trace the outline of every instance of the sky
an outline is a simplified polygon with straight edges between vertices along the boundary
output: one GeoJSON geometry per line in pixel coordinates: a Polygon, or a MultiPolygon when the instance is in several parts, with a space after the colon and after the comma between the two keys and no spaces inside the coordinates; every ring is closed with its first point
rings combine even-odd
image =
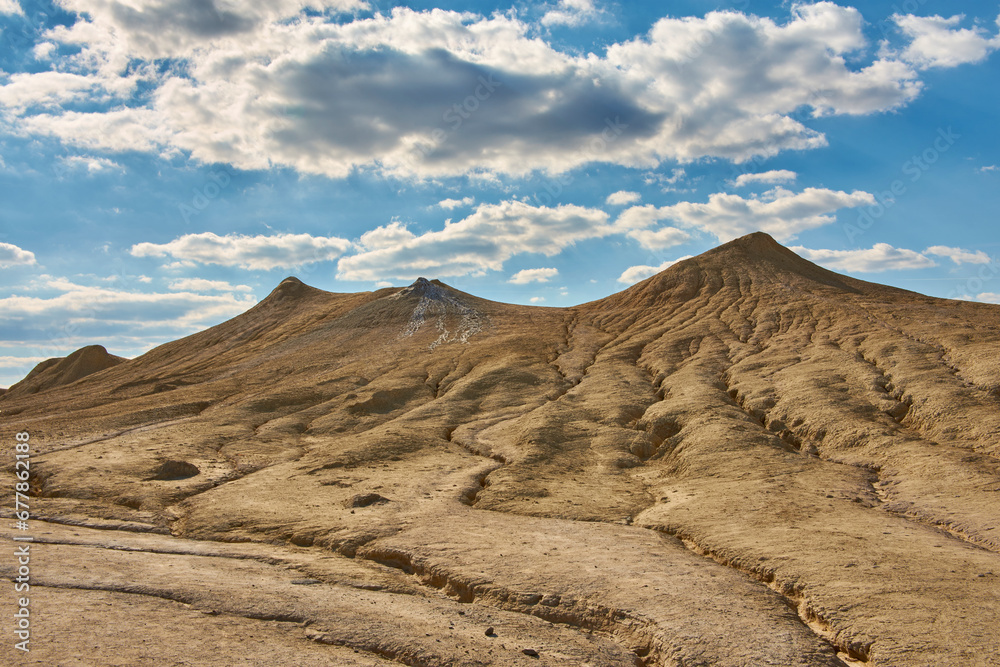
{"type": "Polygon", "coordinates": [[[760,230],[814,262],[843,273],[940,297],[1000,303],[1000,54],[1000,1],[901,0],[846,3],[554,0],[548,3],[355,0],[0,0],[0,386],[10,386],[39,362],[96,343],[125,358],[223,321],[251,308],[289,274],[325,291],[356,293],[433,277],[477,296],[512,303],[565,307],[601,298],[733,238],[760,230]]]}

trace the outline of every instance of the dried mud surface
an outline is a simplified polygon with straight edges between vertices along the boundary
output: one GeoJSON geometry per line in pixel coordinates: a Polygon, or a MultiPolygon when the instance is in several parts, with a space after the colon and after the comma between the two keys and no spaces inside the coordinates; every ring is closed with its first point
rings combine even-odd
{"type": "MultiPolygon", "coordinates": [[[[287,278],[257,307],[222,325],[82,376],[41,371],[0,397],[3,432],[29,430],[32,436],[34,650],[20,664],[531,665],[992,665],[1000,663],[1000,307],[931,298],[830,273],[794,255],[764,234],[753,234],[681,263],[621,293],[573,308],[535,308],[487,302],[433,280],[362,294],[331,294],[287,278]]],[[[9,558],[0,574],[15,576],[9,558]]]]}

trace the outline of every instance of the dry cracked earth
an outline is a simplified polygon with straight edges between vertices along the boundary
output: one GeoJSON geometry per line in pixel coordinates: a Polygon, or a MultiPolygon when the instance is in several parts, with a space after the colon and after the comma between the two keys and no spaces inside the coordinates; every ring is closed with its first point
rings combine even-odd
{"type": "MultiPolygon", "coordinates": [[[[485,301],[431,280],[359,295],[326,293],[289,277],[255,308],[229,322],[124,361],[94,346],[40,367],[0,398],[4,439],[26,429],[32,435],[32,650],[17,665],[491,665],[936,666],[1000,665],[1000,306],[936,299],[831,273],[796,256],[764,234],[753,234],[683,262],[617,295],[571,308],[522,307],[485,301]]],[[[1,614],[8,628],[15,604],[7,582],[1,614]]],[[[13,487],[13,451],[5,448],[4,486],[13,487]]],[[[12,558],[3,557],[0,575],[15,577],[12,558]]]]}

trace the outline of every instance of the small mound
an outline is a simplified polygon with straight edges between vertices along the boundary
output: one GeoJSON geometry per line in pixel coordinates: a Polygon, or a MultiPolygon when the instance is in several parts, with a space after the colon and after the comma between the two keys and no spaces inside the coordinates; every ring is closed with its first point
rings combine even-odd
{"type": "Polygon", "coordinates": [[[92,345],[79,349],[66,357],[49,359],[40,363],[21,381],[10,387],[4,395],[5,398],[35,394],[39,392],[70,384],[90,375],[118,365],[127,359],[109,354],[103,346],[92,345]]]}
{"type": "Polygon", "coordinates": [[[390,502],[390,500],[376,493],[371,493],[367,494],[357,494],[344,501],[343,506],[348,509],[366,507],[373,505],[390,502]]]}
{"type": "Polygon", "coordinates": [[[186,479],[199,475],[201,471],[194,465],[186,461],[168,460],[159,465],[153,472],[153,475],[146,480],[149,481],[172,481],[186,479]]]}

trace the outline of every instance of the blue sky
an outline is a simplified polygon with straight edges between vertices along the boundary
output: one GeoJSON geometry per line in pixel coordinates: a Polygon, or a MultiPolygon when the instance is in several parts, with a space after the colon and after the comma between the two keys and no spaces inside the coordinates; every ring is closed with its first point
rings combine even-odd
{"type": "Polygon", "coordinates": [[[754,230],[764,230],[812,261],[851,275],[943,297],[1000,302],[1000,133],[996,121],[1000,107],[1000,3],[932,0],[838,3],[552,1],[545,3],[283,0],[261,3],[210,0],[0,0],[0,387],[18,381],[36,362],[95,343],[128,357],[244,312],[289,274],[325,290],[351,293],[433,277],[488,299],[553,306],[574,305],[616,292],[677,261],[754,230]]]}

